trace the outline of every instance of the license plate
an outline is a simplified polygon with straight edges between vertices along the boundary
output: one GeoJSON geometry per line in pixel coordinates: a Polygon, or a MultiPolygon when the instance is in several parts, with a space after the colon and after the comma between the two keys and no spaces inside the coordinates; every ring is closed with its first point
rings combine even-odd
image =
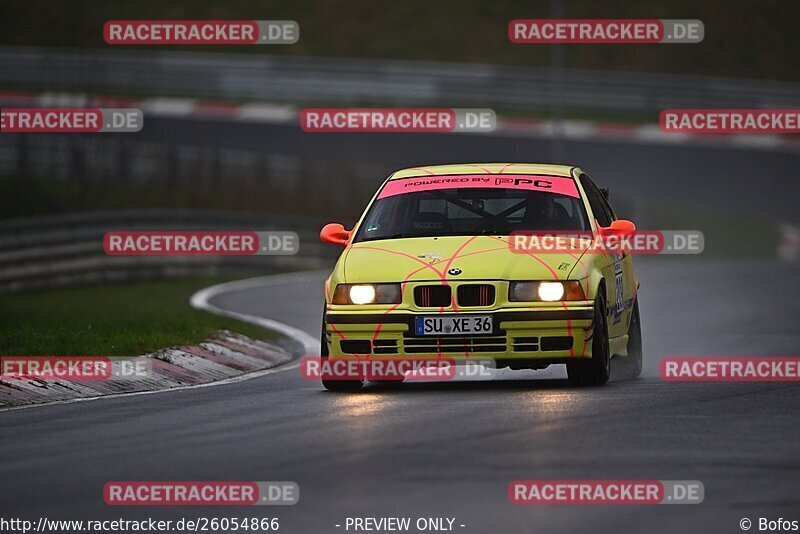
{"type": "Polygon", "coordinates": [[[459,315],[455,316],[419,316],[415,317],[415,335],[430,335],[436,336],[441,335],[489,334],[493,333],[493,323],[491,315],[459,315]]]}

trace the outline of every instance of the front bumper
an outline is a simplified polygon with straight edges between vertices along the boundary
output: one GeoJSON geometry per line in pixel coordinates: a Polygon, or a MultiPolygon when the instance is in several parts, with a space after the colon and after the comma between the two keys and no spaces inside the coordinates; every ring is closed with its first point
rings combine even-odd
{"type": "Polygon", "coordinates": [[[477,358],[507,361],[531,360],[553,362],[574,358],[591,358],[592,306],[571,306],[564,309],[545,308],[539,309],[501,309],[484,312],[470,312],[462,315],[491,315],[493,319],[493,334],[465,335],[419,336],[414,333],[414,317],[437,315],[430,312],[415,312],[395,310],[387,313],[372,311],[361,312],[328,310],[325,315],[326,335],[330,357],[361,355],[400,357],[424,357],[477,358]]]}

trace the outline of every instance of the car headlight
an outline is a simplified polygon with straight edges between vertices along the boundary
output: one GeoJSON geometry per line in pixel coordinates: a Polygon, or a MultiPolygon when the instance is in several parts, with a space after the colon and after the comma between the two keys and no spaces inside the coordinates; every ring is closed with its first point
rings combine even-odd
{"type": "Polygon", "coordinates": [[[543,301],[560,301],[564,295],[564,285],[560,282],[539,282],[537,292],[539,298],[543,301]]]}
{"type": "Polygon", "coordinates": [[[586,300],[584,292],[579,281],[567,281],[563,282],[557,281],[529,281],[524,282],[511,282],[509,288],[509,301],[516,302],[524,302],[545,301],[543,302],[586,300]]]}
{"type": "Polygon", "coordinates": [[[401,293],[400,284],[340,284],[336,287],[332,300],[333,304],[354,304],[358,305],[375,304],[396,304],[401,302],[401,293]]]}
{"type": "Polygon", "coordinates": [[[370,304],[375,302],[376,294],[375,287],[371,285],[354,285],[350,287],[349,294],[350,301],[354,304],[370,304]]]}

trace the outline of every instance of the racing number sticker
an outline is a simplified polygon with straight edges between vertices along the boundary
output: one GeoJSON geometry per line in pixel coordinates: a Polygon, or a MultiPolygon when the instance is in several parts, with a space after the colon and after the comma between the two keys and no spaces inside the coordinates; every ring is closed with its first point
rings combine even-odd
{"type": "Polygon", "coordinates": [[[614,262],[615,283],[616,287],[614,318],[613,322],[614,324],[618,323],[621,319],[623,307],[623,295],[624,287],[623,278],[622,255],[613,253],[612,255],[614,262]]]}

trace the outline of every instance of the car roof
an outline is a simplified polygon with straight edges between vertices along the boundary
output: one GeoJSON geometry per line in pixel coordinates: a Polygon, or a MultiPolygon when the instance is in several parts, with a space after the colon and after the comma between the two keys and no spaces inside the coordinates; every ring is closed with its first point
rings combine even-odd
{"type": "Polygon", "coordinates": [[[571,171],[577,167],[569,165],[557,165],[530,163],[476,163],[468,164],[450,164],[408,168],[396,171],[388,179],[393,180],[420,176],[478,174],[538,174],[554,176],[572,177],[571,171]]]}

